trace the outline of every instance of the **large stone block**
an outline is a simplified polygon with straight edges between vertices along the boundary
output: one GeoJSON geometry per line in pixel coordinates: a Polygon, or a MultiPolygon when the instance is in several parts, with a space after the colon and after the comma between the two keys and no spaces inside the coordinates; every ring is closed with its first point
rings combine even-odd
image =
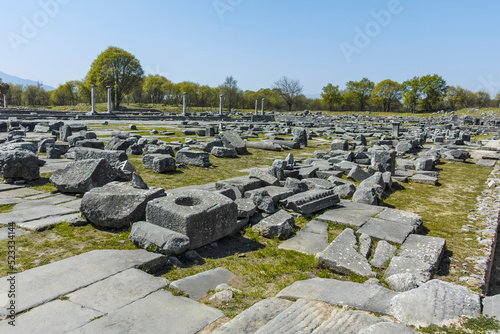
{"type": "Polygon", "coordinates": [[[316,189],[296,194],[285,199],[279,202],[284,204],[286,208],[290,209],[298,213],[304,214],[308,215],[325,209],[333,206],[340,202],[338,196],[333,189],[329,189],[316,189]]]}
{"type": "Polygon", "coordinates": [[[0,174],[4,179],[21,180],[30,181],[38,179],[40,177],[38,156],[31,151],[18,149],[20,150],[12,150],[0,151],[0,174]]]}
{"type": "Polygon", "coordinates": [[[152,248],[158,252],[167,256],[172,255],[181,254],[185,252],[189,247],[190,242],[188,237],[182,234],[144,221],[133,223],[129,239],[133,243],[142,248],[148,250],[152,248]]]}
{"type": "Polygon", "coordinates": [[[131,184],[114,182],[101,187],[92,189],[85,194],[82,199],[80,209],[81,213],[92,223],[99,226],[114,228],[128,228],[133,223],[145,219],[145,213],[147,202],[164,195],[164,190],[160,188],[151,188],[147,190],[134,188],[131,184]]]}
{"type": "Polygon", "coordinates": [[[193,151],[188,148],[183,148],[177,152],[176,157],[176,163],[183,163],[187,165],[202,167],[207,167],[211,165],[209,158],[209,154],[205,152],[193,151]]]}
{"type": "Polygon", "coordinates": [[[252,230],[256,231],[268,238],[272,238],[276,237],[280,239],[284,239],[289,236],[292,232],[295,225],[294,219],[290,214],[283,210],[280,210],[274,214],[261,220],[260,222],[252,227],[252,230]]]}
{"type": "Polygon", "coordinates": [[[237,152],[239,154],[246,154],[248,153],[245,142],[236,132],[232,131],[223,131],[225,132],[221,134],[221,138],[223,143],[225,147],[230,148],[234,148],[237,152]]]}
{"type": "Polygon", "coordinates": [[[83,147],[79,147],[74,150],[75,156],[75,161],[94,159],[105,159],[111,166],[115,166],[119,162],[128,160],[126,153],[122,151],[116,151],[104,150],[92,148],[83,147]]]}
{"type": "Polygon", "coordinates": [[[376,150],[372,152],[372,159],[371,164],[372,166],[376,164],[376,163],[380,163],[386,172],[387,171],[391,172],[391,176],[395,174],[396,154],[396,152],[394,151],[376,150]]]}
{"type": "Polygon", "coordinates": [[[166,197],[155,199],[148,203],[146,211],[146,220],[151,223],[183,234],[189,237],[191,244],[189,249],[195,249],[213,242],[234,232],[234,227],[237,223],[238,209],[234,201],[223,195],[207,191],[198,190],[196,191],[182,191],[174,193],[168,193],[166,197]]]}

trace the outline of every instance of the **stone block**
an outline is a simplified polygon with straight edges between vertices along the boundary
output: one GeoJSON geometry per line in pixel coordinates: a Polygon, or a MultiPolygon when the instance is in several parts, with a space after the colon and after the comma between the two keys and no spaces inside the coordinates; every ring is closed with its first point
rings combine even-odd
{"type": "Polygon", "coordinates": [[[188,250],[190,242],[188,237],[182,234],[144,221],[133,223],[129,237],[129,240],[139,247],[148,250],[153,250],[166,256],[181,254],[188,250]]]}
{"type": "Polygon", "coordinates": [[[280,202],[286,207],[298,213],[309,215],[333,206],[339,203],[339,199],[336,193],[332,190],[323,190],[315,189],[293,195],[280,202]]]}
{"type": "Polygon", "coordinates": [[[280,239],[284,239],[288,237],[292,232],[295,225],[294,219],[290,214],[283,210],[281,210],[267,217],[262,220],[257,224],[252,227],[252,230],[259,232],[263,236],[267,238],[272,238],[276,237],[280,239]]]}

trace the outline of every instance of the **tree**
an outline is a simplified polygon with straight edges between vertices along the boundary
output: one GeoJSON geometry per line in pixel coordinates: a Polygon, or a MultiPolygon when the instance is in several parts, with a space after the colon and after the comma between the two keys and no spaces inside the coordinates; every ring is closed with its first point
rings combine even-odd
{"type": "Polygon", "coordinates": [[[407,80],[402,83],[402,89],[403,103],[411,112],[415,112],[417,110],[418,104],[420,100],[421,91],[420,78],[416,76],[413,79],[407,80]]]}
{"type": "Polygon", "coordinates": [[[54,105],[76,105],[78,102],[78,88],[77,81],[69,81],[61,85],[56,89],[50,92],[50,102],[54,105]]]}
{"type": "Polygon", "coordinates": [[[94,84],[100,87],[103,92],[107,86],[111,86],[113,90],[112,95],[114,110],[118,110],[124,95],[131,93],[134,88],[141,84],[144,72],[138,60],[131,54],[122,49],[111,46],[99,55],[92,64],[86,78],[86,82],[87,86],[94,84]]]}
{"type": "Polygon", "coordinates": [[[36,85],[30,85],[26,86],[23,92],[22,97],[23,104],[31,106],[39,106],[48,105],[50,100],[50,96],[44,89],[40,82],[36,85]]]}
{"type": "Polygon", "coordinates": [[[237,81],[231,76],[225,78],[224,83],[220,87],[220,94],[224,95],[224,101],[227,106],[228,110],[230,111],[238,106],[238,103],[241,97],[240,89],[238,88],[237,81]]]}
{"type": "Polygon", "coordinates": [[[372,99],[380,103],[382,111],[389,112],[394,109],[398,105],[402,95],[402,86],[397,82],[393,81],[389,79],[386,79],[377,84],[372,91],[371,95],[372,99]]]}
{"type": "Polygon", "coordinates": [[[323,87],[323,93],[321,94],[322,100],[328,107],[329,111],[332,111],[335,104],[338,104],[342,102],[343,98],[338,86],[335,86],[330,83],[327,86],[323,87]]]}
{"type": "Polygon", "coordinates": [[[448,87],[446,82],[441,76],[435,75],[427,75],[420,78],[420,88],[422,96],[422,101],[423,109],[427,111],[432,110],[436,108],[438,103],[441,102],[446,95],[447,87],[448,87]]]}
{"type": "Polygon", "coordinates": [[[7,93],[9,104],[20,106],[22,105],[22,97],[24,89],[22,84],[15,84],[13,85],[11,85],[11,86],[7,93]]]}
{"type": "Polygon", "coordinates": [[[288,110],[291,111],[292,107],[295,103],[299,95],[302,93],[303,87],[298,80],[291,79],[286,76],[283,76],[274,83],[274,87],[272,87],[278,91],[281,98],[285,101],[288,106],[288,110]]]}
{"type": "MultiPolygon", "coordinates": [[[[3,97],[4,93],[6,96],[10,88],[10,85],[8,83],[4,83],[2,80],[2,78],[0,78],[0,101],[3,101],[3,97]]],[[[3,106],[3,103],[2,104],[3,106]]]]}
{"type": "Polygon", "coordinates": [[[489,105],[491,99],[489,93],[484,91],[478,91],[476,93],[478,105],[479,108],[485,107],[489,105]]]}
{"type": "Polygon", "coordinates": [[[146,95],[149,102],[156,104],[160,104],[164,102],[165,98],[167,85],[166,84],[170,81],[166,77],[158,75],[148,75],[144,80],[142,86],[143,90],[146,95]]]}
{"type": "Polygon", "coordinates": [[[355,98],[360,111],[364,111],[369,104],[370,96],[371,98],[371,93],[375,86],[373,82],[366,78],[364,78],[360,81],[350,81],[346,83],[346,88],[347,92],[352,93],[355,98]]]}

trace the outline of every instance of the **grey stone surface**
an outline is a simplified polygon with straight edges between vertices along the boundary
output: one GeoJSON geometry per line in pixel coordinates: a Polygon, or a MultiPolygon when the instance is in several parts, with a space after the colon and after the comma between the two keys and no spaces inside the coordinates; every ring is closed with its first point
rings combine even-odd
{"type": "Polygon", "coordinates": [[[384,169],[384,171],[389,171],[393,175],[395,174],[396,152],[394,151],[374,150],[372,153],[372,159],[371,164],[372,166],[376,164],[376,163],[380,163],[384,169]]]}
{"type": "Polygon", "coordinates": [[[155,156],[152,162],[152,169],[154,173],[164,173],[175,172],[176,170],[176,166],[174,158],[169,155],[165,155],[161,156],[155,156]]]}
{"type": "Polygon", "coordinates": [[[249,199],[253,201],[253,202],[259,210],[269,214],[276,212],[276,210],[273,199],[272,198],[267,191],[262,188],[258,189],[245,193],[245,197],[249,192],[249,199]]]}
{"type": "Polygon", "coordinates": [[[332,279],[313,278],[308,280],[298,281],[278,293],[277,297],[282,298],[295,299],[304,298],[323,301],[329,304],[354,307],[361,310],[376,312],[386,314],[390,314],[390,301],[397,293],[377,285],[369,285],[332,279]]]}
{"type": "Polygon", "coordinates": [[[302,192],[304,192],[308,190],[308,188],[307,184],[300,181],[294,178],[288,177],[285,181],[284,188],[289,189],[295,194],[302,192]]]}
{"type": "Polygon", "coordinates": [[[200,167],[207,167],[211,165],[209,158],[209,154],[205,152],[193,151],[188,148],[183,148],[177,152],[175,159],[177,163],[183,163],[187,165],[195,166],[200,167]]]}
{"type": "Polygon", "coordinates": [[[307,254],[315,255],[328,247],[328,224],[314,220],[312,220],[303,228],[299,231],[291,238],[285,241],[278,246],[279,249],[292,250],[307,254]]]}
{"type": "Polygon", "coordinates": [[[139,247],[148,250],[151,248],[164,255],[172,255],[181,254],[189,249],[190,242],[188,237],[182,234],[144,221],[133,223],[129,237],[129,240],[139,247]]]}
{"type": "Polygon", "coordinates": [[[134,188],[131,184],[125,183],[113,182],[102,187],[92,189],[83,196],[80,208],[81,213],[90,222],[98,226],[114,228],[128,228],[130,224],[139,221],[144,220],[146,215],[146,207],[148,202],[166,194],[162,188],[150,188],[146,190],[134,188]]]}
{"type": "Polygon", "coordinates": [[[257,208],[253,201],[253,200],[246,198],[239,198],[235,200],[236,205],[237,203],[238,213],[238,218],[248,218],[252,216],[256,211],[257,208]]]}
{"type": "Polygon", "coordinates": [[[344,333],[356,333],[366,327],[377,323],[381,321],[378,317],[363,311],[348,310],[335,308],[332,312],[327,320],[317,327],[312,333],[317,334],[344,333]]]}
{"type": "Polygon", "coordinates": [[[401,293],[391,299],[391,313],[398,321],[407,325],[422,326],[427,326],[432,324],[441,325],[447,325],[458,320],[464,316],[475,318],[480,317],[481,309],[480,297],[465,287],[452,284],[435,279],[424,284],[416,289],[401,293]]]}
{"type": "Polygon", "coordinates": [[[421,174],[416,174],[410,178],[411,181],[417,183],[432,185],[434,185],[434,186],[438,184],[438,178],[421,174]]]}
{"type": "Polygon", "coordinates": [[[408,291],[414,289],[418,287],[417,279],[416,278],[413,274],[409,273],[399,273],[401,274],[397,274],[389,276],[386,280],[386,281],[390,288],[396,291],[402,292],[403,291],[408,291]]]}
{"type": "Polygon", "coordinates": [[[219,147],[215,146],[217,147],[213,147],[210,153],[214,156],[220,158],[233,158],[237,157],[237,153],[236,149],[232,148],[223,147],[219,147]]]}
{"type": "Polygon", "coordinates": [[[338,139],[334,139],[331,144],[330,146],[331,150],[340,150],[347,151],[348,149],[348,143],[346,140],[338,139]]]}
{"type": "Polygon", "coordinates": [[[359,253],[366,258],[370,257],[373,244],[373,239],[372,241],[371,237],[366,234],[362,234],[359,238],[359,253]]]}
{"type": "Polygon", "coordinates": [[[86,308],[69,301],[55,300],[16,317],[15,326],[8,325],[8,320],[0,321],[0,332],[5,333],[66,333],[82,326],[89,322],[93,319],[104,315],[103,313],[90,308],[86,308]]]}
{"type": "Polygon", "coordinates": [[[127,154],[123,151],[116,151],[96,149],[92,148],[79,147],[74,150],[75,156],[75,161],[84,160],[100,159],[104,159],[112,166],[113,166],[122,161],[128,160],[127,154]]]}
{"type": "Polygon", "coordinates": [[[335,186],[334,190],[340,199],[345,199],[352,198],[352,197],[356,191],[356,187],[354,184],[350,183],[346,184],[335,186]]]}
{"type": "Polygon", "coordinates": [[[0,150],[0,176],[7,180],[11,179],[14,180],[21,180],[30,181],[38,179],[40,176],[40,169],[38,163],[39,160],[37,155],[32,151],[20,149],[8,150],[4,151],[0,150]]]}
{"type": "Polygon", "coordinates": [[[420,158],[419,158],[414,161],[415,169],[418,171],[430,171],[432,170],[434,165],[434,161],[432,158],[422,157],[420,158]]]}
{"type": "MultiPolygon", "coordinates": [[[[69,214],[59,215],[32,220],[21,223],[18,223],[21,228],[27,229],[33,231],[42,231],[46,229],[51,226],[53,226],[66,221],[79,217],[81,215],[78,213],[69,214]]],[[[75,213],[78,210],[74,210],[75,213]]]]}
{"type": "Polygon", "coordinates": [[[500,295],[497,295],[493,296],[489,296],[484,298],[483,301],[483,315],[493,317],[497,317],[495,318],[500,319],[500,295]]]}
{"type": "Polygon", "coordinates": [[[184,297],[178,297],[174,296],[168,291],[161,290],[153,293],[99,319],[95,320],[69,334],[94,333],[119,334],[130,333],[161,333],[166,332],[180,334],[191,334],[196,333],[215,321],[223,315],[221,311],[212,308],[184,297]]]}
{"type": "Polygon", "coordinates": [[[347,228],[323,251],[318,254],[318,264],[331,270],[338,273],[348,275],[352,273],[361,276],[368,276],[372,277],[376,276],[366,258],[357,252],[358,246],[356,236],[353,230],[349,228],[347,228]]]}
{"type": "Polygon", "coordinates": [[[267,238],[272,238],[276,237],[282,239],[287,238],[292,232],[293,228],[295,224],[294,219],[290,214],[283,210],[279,210],[279,211],[267,217],[262,220],[257,224],[252,227],[252,230],[259,232],[263,236],[267,238]]]}
{"type": "Polygon", "coordinates": [[[325,190],[315,189],[293,195],[280,202],[285,205],[285,207],[299,213],[307,215],[320,211],[333,206],[340,202],[337,194],[332,190],[325,190]]]}
{"type": "Polygon", "coordinates": [[[476,162],[477,167],[478,166],[489,167],[494,167],[497,161],[492,159],[481,159],[476,162]]]}
{"type": "Polygon", "coordinates": [[[360,227],[366,223],[371,217],[381,212],[385,208],[359,203],[355,203],[351,201],[347,200],[341,200],[339,204],[334,208],[324,213],[317,217],[317,220],[325,222],[330,222],[351,227],[360,227]]]}
{"type": "Polygon", "coordinates": [[[402,244],[406,239],[409,234],[413,232],[413,227],[404,223],[395,222],[387,220],[376,218],[372,218],[358,230],[358,233],[365,233],[370,236],[377,239],[384,240],[398,244],[402,244]]]}
{"type": "Polygon", "coordinates": [[[413,232],[418,232],[421,228],[423,224],[422,218],[417,214],[410,212],[389,208],[384,208],[384,210],[376,216],[378,218],[395,222],[399,222],[413,227],[413,232]]]}
{"type": "Polygon", "coordinates": [[[225,268],[220,267],[215,269],[209,270],[198,274],[174,281],[170,283],[169,287],[183,292],[189,295],[190,298],[196,300],[200,299],[207,295],[209,291],[215,290],[218,285],[225,283],[229,283],[235,276],[234,274],[225,268]]]}
{"type": "Polygon", "coordinates": [[[155,199],[149,202],[146,209],[146,220],[151,223],[180,233],[189,237],[191,245],[189,249],[195,249],[207,244],[209,244],[221,238],[234,233],[234,226],[237,221],[238,212],[237,205],[230,199],[223,195],[207,191],[200,190],[196,191],[192,190],[187,190],[173,193],[168,193],[166,197],[155,199]]]}
{"type": "MultiPolygon", "coordinates": [[[[53,300],[127,269],[143,267],[153,271],[162,269],[168,259],[162,255],[150,253],[144,250],[96,250],[36,268],[30,269],[16,275],[16,282],[24,282],[17,285],[17,298],[16,311],[19,313],[53,300]]],[[[0,279],[0,296],[7,296],[9,289],[7,277],[0,279]]],[[[8,303],[8,299],[1,299],[0,316],[5,316],[7,313],[6,308],[8,303]]]]}
{"type": "Polygon", "coordinates": [[[63,169],[55,171],[49,179],[60,192],[67,193],[84,193],[94,188],[100,187],[114,180],[117,176],[116,172],[105,159],[94,160],[83,160],[70,163],[63,169]]]}
{"type": "Polygon", "coordinates": [[[231,320],[214,331],[213,334],[230,334],[253,333],[274,318],[293,304],[293,302],[287,300],[276,298],[271,298],[260,301],[241,313],[231,320]]]}
{"type": "Polygon", "coordinates": [[[263,170],[258,168],[252,168],[250,172],[250,177],[253,177],[261,180],[264,186],[265,185],[269,185],[274,186],[279,185],[279,180],[274,176],[270,174],[267,170],[263,170]]]}
{"type": "Polygon", "coordinates": [[[260,188],[264,185],[261,180],[253,177],[247,176],[243,176],[241,177],[237,177],[216,182],[215,186],[217,190],[223,189],[228,186],[232,186],[237,187],[241,194],[243,194],[247,191],[256,189],[260,188]]]}
{"type": "Polygon", "coordinates": [[[0,224],[6,225],[10,222],[14,222],[19,224],[26,223],[32,221],[39,220],[51,217],[56,217],[68,215],[78,211],[60,206],[52,205],[30,205],[31,203],[24,202],[16,205],[12,211],[8,213],[0,214],[0,224]],[[16,209],[19,205],[23,205],[22,206],[16,209]]]}
{"type": "Polygon", "coordinates": [[[14,237],[15,237],[27,234],[30,232],[20,229],[14,229],[6,227],[3,228],[0,228],[0,240],[4,240],[9,239],[9,232],[10,230],[10,235],[14,235],[14,237]]]}
{"type": "Polygon", "coordinates": [[[86,308],[92,309],[104,313],[110,313],[131,303],[136,300],[144,297],[151,293],[167,286],[168,282],[165,278],[152,276],[138,269],[128,269],[110,277],[69,294],[67,296],[71,302],[78,304],[86,308]]]}
{"type": "Polygon", "coordinates": [[[389,260],[395,255],[397,248],[386,241],[384,240],[380,240],[377,245],[374,255],[371,261],[370,262],[373,267],[380,268],[385,268],[389,260]]]}
{"type": "Polygon", "coordinates": [[[352,197],[352,201],[354,202],[371,205],[379,205],[382,203],[381,196],[383,192],[383,188],[381,186],[374,184],[362,184],[357,187],[355,192],[352,197]]]}
{"type": "Polygon", "coordinates": [[[401,324],[397,324],[388,322],[380,322],[370,326],[363,329],[358,332],[358,334],[417,334],[416,331],[401,324]]]}
{"type": "Polygon", "coordinates": [[[362,170],[359,166],[354,166],[350,171],[347,176],[348,178],[353,180],[357,182],[363,181],[369,177],[369,174],[362,170]]]}
{"type": "Polygon", "coordinates": [[[293,140],[294,142],[298,142],[299,143],[301,147],[307,147],[308,144],[307,139],[307,133],[305,129],[301,127],[296,127],[292,129],[293,140]]]}
{"type": "Polygon", "coordinates": [[[225,147],[230,148],[234,148],[237,152],[239,154],[247,154],[248,152],[247,150],[245,141],[234,131],[224,131],[221,135],[221,139],[225,147]]]}

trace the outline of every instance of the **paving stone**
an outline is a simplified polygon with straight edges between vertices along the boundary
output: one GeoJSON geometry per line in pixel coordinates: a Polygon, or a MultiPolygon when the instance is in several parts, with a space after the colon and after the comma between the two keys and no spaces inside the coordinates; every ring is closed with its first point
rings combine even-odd
{"type": "Polygon", "coordinates": [[[401,293],[391,299],[391,313],[399,322],[407,325],[422,326],[427,326],[434,324],[441,326],[446,325],[457,321],[463,316],[474,318],[480,317],[481,309],[480,297],[465,287],[434,279],[424,284],[416,289],[401,293]]]}
{"type": "MultiPolygon", "coordinates": [[[[144,250],[96,250],[36,268],[16,274],[16,282],[23,282],[17,285],[18,295],[16,309],[18,313],[56,299],[69,293],[118,273],[127,269],[143,267],[153,271],[162,269],[166,264],[168,258],[161,255],[148,252],[144,250]]],[[[0,317],[7,314],[6,307],[9,302],[7,298],[9,287],[7,277],[0,278],[0,317]]]]}
{"type": "Polygon", "coordinates": [[[417,183],[433,185],[437,185],[438,183],[438,179],[435,177],[425,175],[421,174],[418,174],[413,176],[409,179],[413,182],[417,183]]]}
{"type": "Polygon", "coordinates": [[[8,227],[3,227],[5,228],[0,228],[0,240],[5,240],[9,238],[9,232],[15,237],[16,237],[30,233],[29,231],[26,231],[18,228],[14,229],[14,230],[8,227]]]}
{"type": "Polygon", "coordinates": [[[152,276],[138,269],[129,269],[110,277],[67,295],[70,301],[88,308],[104,313],[110,313],[148,295],[149,294],[166,286],[168,282],[165,278],[152,276]]]}
{"type": "Polygon", "coordinates": [[[496,160],[482,159],[476,162],[477,167],[478,166],[489,167],[494,167],[496,163],[496,160]]]}
{"type": "Polygon", "coordinates": [[[386,314],[390,314],[390,301],[397,293],[383,287],[375,285],[369,285],[332,279],[313,278],[313,279],[298,281],[278,293],[277,297],[281,298],[292,299],[306,298],[314,300],[319,300],[333,305],[348,306],[362,310],[376,312],[386,314]]]}
{"type": "Polygon", "coordinates": [[[74,200],[64,203],[59,204],[56,206],[58,206],[71,209],[77,211],[79,211],[81,206],[82,199],[80,198],[81,199],[74,200]]]}
{"type": "Polygon", "coordinates": [[[330,316],[331,317],[318,327],[311,333],[316,334],[345,333],[357,333],[364,328],[380,322],[381,320],[375,316],[366,312],[340,309],[334,309],[330,316]]]}
{"type": "Polygon", "coordinates": [[[373,271],[367,259],[357,251],[358,248],[356,236],[351,228],[347,228],[323,251],[318,254],[318,264],[337,273],[348,275],[352,273],[361,276],[368,276],[372,277],[377,275],[373,271]]]}
{"type": "Polygon", "coordinates": [[[191,276],[181,279],[172,282],[169,287],[183,292],[189,295],[190,298],[197,300],[202,298],[207,295],[209,291],[214,290],[220,284],[227,283],[236,276],[234,274],[225,268],[220,267],[215,269],[210,270],[191,276]]]}
{"type": "Polygon", "coordinates": [[[311,220],[306,226],[296,233],[296,235],[286,240],[278,246],[279,249],[292,250],[307,254],[315,255],[328,247],[328,224],[314,220],[311,220]]]}
{"type": "Polygon", "coordinates": [[[258,232],[263,236],[267,238],[272,238],[276,237],[282,239],[287,238],[292,232],[295,225],[294,219],[292,215],[287,212],[283,210],[279,210],[279,211],[263,219],[257,224],[252,227],[252,230],[258,232]]]}
{"type": "Polygon", "coordinates": [[[0,332],[5,334],[10,333],[45,333],[49,334],[54,333],[65,333],[76,329],[84,325],[97,317],[104,315],[103,313],[92,309],[83,307],[69,301],[56,300],[33,309],[17,317],[15,321],[15,327],[8,324],[8,320],[0,321],[0,332]]]}
{"type": "Polygon", "coordinates": [[[366,235],[367,234],[362,234],[359,238],[359,253],[366,258],[370,257],[373,244],[373,241],[370,236],[366,235]]]}
{"type": "Polygon", "coordinates": [[[399,244],[403,243],[409,234],[413,232],[413,227],[404,223],[395,222],[387,220],[376,218],[372,218],[358,230],[358,233],[364,233],[374,238],[391,242],[399,244]]]}
{"type": "Polygon", "coordinates": [[[495,318],[500,319],[500,295],[497,295],[493,296],[489,296],[484,298],[483,301],[483,315],[493,317],[497,317],[495,318]]]}
{"type": "Polygon", "coordinates": [[[152,248],[157,252],[168,256],[173,255],[181,254],[188,250],[190,245],[189,238],[182,234],[150,223],[145,221],[142,221],[133,223],[129,236],[129,240],[139,247],[148,250],[152,248]]]}
{"type": "Polygon", "coordinates": [[[21,198],[36,195],[44,194],[44,192],[22,187],[23,188],[14,188],[11,190],[0,191],[0,199],[21,198]]]}
{"type": "MultiPolygon", "coordinates": [[[[28,222],[33,220],[37,220],[50,217],[55,217],[63,215],[68,215],[76,212],[75,210],[53,205],[41,205],[39,206],[34,206],[27,210],[15,210],[15,206],[12,212],[0,214],[0,224],[8,224],[9,222],[22,223],[28,222]]],[[[17,205],[26,204],[27,203],[21,203],[17,205]]]]}
{"type": "Polygon", "coordinates": [[[228,322],[214,331],[213,334],[232,334],[253,333],[278,315],[293,304],[293,302],[283,299],[275,298],[271,298],[260,301],[244,311],[228,322]]]}
{"type": "Polygon", "coordinates": [[[164,290],[160,290],[121,308],[74,331],[69,334],[94,333],[119,334],[130,333],[160,333],[193,334],[198,332],[221,317],[223,315],[221,311],[196,302],[187,298],[174,296],[169,292],[164,290]]]}
{"type": "Polygon", "coordinates": [[[330,222],[355,228],[360,227],[366,223],[373,216],[381,212],[385,208],[359,203],[355,203],[348,200],[341,200],[339,204],[332,209],[324,213],[317,217],[317,220],[325,222],[330,222]]]}
{"type": "Polygon", "coordinates": [[[395,255],[397,248],[384,240],[380,240],[382,241],[379,241],[375,250],[374,256],[370,262],[373,267],[380,268],[385,268],[388,261],[395,255]]]}
{"type": "Polygon", "coordinates": [[[415,276],[419,285],[429,280],[438,268],[445,249],[446,242],[443,238],[418,235],[410,235],[402,245],[398,251],[398,256],[394,257],[386,270],[385,277],[389,277],[392,275],[403,273],[410,273],[415,276]]]}
{"type": "Polygon", "coordinates": [[[22,228],[27,229],[31,231],[42,231],[48,228],[48,227],[56,225],[72,219],[80,217],[80,213],[76,213],[72,214],[69,214],[57,216],[48,217],[40,219],[32,220],[22,223],[17,224],[22,228]]]}
{"type": "Polygon", "coordinates": [[[0,192],[12,190],[17,189],[19,189],[23,187],[18,185],[8,184],[0,183],[0,192]]]}
{"type": "Polygon", "coordinates": [[[418,232],[421,228],[423,224],[422,218],[417,214],[410,212],[389,208],[385,208],[382,212],[376,215],[376,218],[378,218],[395,222],[400,222],[412,226],[414,232],[418,232]]]}
{"type": "Polygon", "coordinates": [[[396,324],[388,322],[380,322],[370,326],[363,329],[358,332],[358,334],[417,334],[417,332],[412,329],[400,324],[396,324]]]}
{"type": "Polygon", "coordinates": [[[390,288],[396,291],[402,292],[403,291],[408,291],[417,288],[418,286],[416,277],[413,274],[409,273],[402,273],[398,274],[392,275],[386,278],[387,283],[390,288]]]}

